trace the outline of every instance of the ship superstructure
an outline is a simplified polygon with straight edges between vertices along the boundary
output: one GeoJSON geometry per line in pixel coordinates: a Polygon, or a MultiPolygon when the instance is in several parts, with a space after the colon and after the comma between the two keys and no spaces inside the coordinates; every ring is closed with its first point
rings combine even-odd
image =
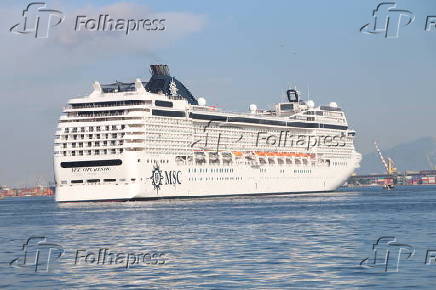
{"type": "Polygon", "coordinates": [[[332,191],[342,184],[359,165],[361,155],[355,151],[354,144],[355,131],[349,128],[343,111],[333,102],[325,106],[315,106],[313,101],[301,101],[297,90],[287,90],[287,101],[276,105],[272,110],[261,110],[250,104],[248,113],[229,113],[207,105],[204,98],[195,98],[185,86],[170,74],[167,65],[151,65],[152,77],[147,83],[138,79],[133,83],[115,83],[104,86],[95,81],[93,92],[87,96],[70,100],[59,120],[54,149],[54,164],[56,184],[56,200],[62,202],[73,201],[128,200],[179,197],[315,192],[332,191]]]}

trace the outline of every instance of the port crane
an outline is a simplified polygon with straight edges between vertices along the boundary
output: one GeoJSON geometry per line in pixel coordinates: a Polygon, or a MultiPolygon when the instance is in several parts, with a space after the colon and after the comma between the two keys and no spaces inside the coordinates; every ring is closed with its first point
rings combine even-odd
{"type": "Polygon", "coordinates": [[[378,154],[385,168],[386,172],[388,175],[392,175],[397,174],[397,169],[394,162],[390,157],[386,158],[383,155],[376,141],[374,141],[374,144],[376,148],[378,154]]]}
{"type": "Polygon", "coordinates": [[[436,167],[432,160],[432,156],[434,152],[431,153],[426,155],[427,160],[428,164],[429,165],[431,170],[436,170],[436,167]]]}

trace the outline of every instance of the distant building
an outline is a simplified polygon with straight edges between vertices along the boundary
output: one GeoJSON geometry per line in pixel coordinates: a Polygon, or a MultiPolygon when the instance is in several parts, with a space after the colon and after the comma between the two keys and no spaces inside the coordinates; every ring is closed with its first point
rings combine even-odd
{"type": "Polygon", "coordinates": [[[381,185],[389,184],[408,185],[425,185],[427,184],[432,185],[436,184],[436,170],[425,170],[418,172],[413,172],[409,171],[405,174],[391,175],[382,174],[376,175],[357,175],[351,176],[348,180],[348,185],[353,186],[381,185]]]}

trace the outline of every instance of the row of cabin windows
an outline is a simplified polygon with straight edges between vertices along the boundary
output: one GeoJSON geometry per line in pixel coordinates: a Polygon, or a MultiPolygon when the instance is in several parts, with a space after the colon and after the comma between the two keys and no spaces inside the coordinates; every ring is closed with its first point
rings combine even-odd
{"type": "Polygon", "coordinates": [[[90,108],[110,107],[117,106],[123,106],[138,105],[151,104],[151,100],[145,100],[147,101],[139,100],[129,100],[127,101],[117,101],[107,102],[91,103],[71,104],[71,108],[75,109],[90,108]]]}
{"type": "MultiPolygon", "coordinates": [[[[164,163],[169,163],[169,160],[162,160],[164,159],[159,160],[147,159],[146,162],[149,163],[159,163],[157,162],[164,163]]],[[[140,162],[140,159],[138,159],[138,162],[140,162]]]]}
{"type": "Polygon", "coordinates": [[[234,171],[234,169],[230,168],[193,168],[189,168],[188,171],[188,173],[233,173],[234,171]]]}
{"type": "MultiPolygon", "coordinates": [[[[310,169],[294,169],[293,172],[296,173],[312,173],[312,170],[310,169]]],[[[261,173],[266,173],[268,169],[262,168],[260,170],[261,173]]],[[[285,173],[287,172],[283,169],[279,171],[281,172],[279,173],[285,173]]]]}
{"type": "MultiPolygon", "coordinates": [[[[124,152],[124,149],[120,148],[122,149],[113,149],[93,150],[84,150],[72,151],[70,152],[70,156],[77,156],[96,155],[101,155],[116,154],[120,154],[124,152]]],[[[63,156],[67,156],[69,152],[65,151],[61,151],[63,152],[62,154],[63,156]]]]}
{"type": "Polygon", "coordinates": [[[109,111],[83,112],[69,112],[67,115],[70,117],[83,117],[87,118],[92,117],[90,118],[97,117],[106,117],[121,116],[127,113],[125,110],[112,110],[114,111],[109,111]]]}
{"type": "Polygon", "coordinates": [[[75,134],[71,136],[65,135],[64,137],[63,135],[63,140],[74,140],[93,139],[112,139],[123,138],[125,135],[125,133],[115,134],[117,133],[113,133],[111,134],[75,134]]]}
{"type": "MultiPolygon", "coordinates": [[[[79,180],[71,180],[70,184],[82,184],[86,183],[91,184],[102,183],[100,182],[109,183],[118,182],[122,183],[127,182],[127,179],[123,178],[125,179],[97,179],[79,180]]],[[[68,181],[64,180],[62,182],[61,180],[61,185],[65,185],[68,184],[68,181]]],[[[129,180],[132,182],[135,182],[136,180],[137,179],[133,178],[129,180]]]]}
{"type": "Polygon", "coordinates": [[[294,170],[294,173],[312,173],[312,170],[310,169],[304,169],[300,170],[294,170]]]}
{"type": "Polygon", "coordinates": [[[106,126],[86,127],[80,127],[66,128],[64,129],[64,133],[68,133],[87,132],[92,132],[109,131],[113,130],[111,131],[121,130],[125,129],[125,125],[106,125],[106,126]]]}
{"type": "Polygon", "coordinates": [[[324,112],[322,111],[307,111],[303,114],[306,115],[314,115],[323,116],[324,114],[324,112]]]}
{"type": "Polygon", "coordinates": [[[347,162],[333,162],[333,166],[346,166],[347,164],[347,162]]]}
{"type": "Polygon", "coordinates": [[[197,177],[191,177],[193,178],[189,178],[189,181],[215,181],[231,180],[235,180],[239,181],[244,179],[241,177],[197,177]]]}
{"type": "Polygon", "coordinates": [[[125,141],[121,140],[117,141],[113,140],[111,141],[105,141],[87,142],[71,143],[71,145],[69,147],[67,143],[63,143],[63,148],[68,148],[66,147],[75,148],[82,148],[86,146],[86,147],[90,147],[97,146],[95,147],[102,146],[112,146],[123,145],[125,141]]]}
{"type": "MultiPolygon", "coordinates": [[[[316,166],[316,161],[310,161],[306,159],[295,159],[294,161],[290,159],[282,160],[284,159],[264,158],[259,158],[259,164],[262,165],[270,164],[271,165],[293,165],[316,166]]],[[[224,159],[222,160],[218,159],[210,160],[203,159],[194,159],[195,165],[203,165],[207,164],[212,165],[229,165],[233,164],[233,159],[224,159]]],[[[192,158],[187,160],[175,160],[179,164],[192,164],[192,158]]],[[[249,165],[256,161],[251,161],[247,160],[245,164],[249,165]]]]}

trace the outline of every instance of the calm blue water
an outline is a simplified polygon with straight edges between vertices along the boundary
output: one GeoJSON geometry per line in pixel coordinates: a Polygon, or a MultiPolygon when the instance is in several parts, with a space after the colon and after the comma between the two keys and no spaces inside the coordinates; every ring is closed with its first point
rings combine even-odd
{"type": "MultiPolygon", "coordinates": [[[[76,287],[106,288],[126,285],[135,288],[180,288],[193,287],[216,288],[357,288],[361,287],[382,288],[409,288],[415,286],[434,289],[433,279],[436,274],[436,263],[425,264],[427,249],[436,249],[436,187],[400,187],[390,193],[381,189],[359,189],[328,194],[312,194],[266,197],[226,198],[154,201],[148,202],[57,204],[50,198],[11,198],[0,201],[0,285],[16,288],[67,288],[76,287]],[[414,248],[415,252],[411,257],[400,256],[397,273],[390,268],[387,273],[383,266],[359,266],[362,259],[371,256],[372,246],[381,236],[394,236],[398,241],[414,248]],[[108,264],[92,263],[92,253],[98,253],[100,248],[105,248],[114,255],[120,254],[119,263],[108,264]],[[23,265],[23,244],[32,237],[46,237],[46,245],[35,239],[29,242],[27,263],[23,265]],[[131,262],[138,261],[127,268],[122,256],[130,254],[131,262]],[[38,260],[39,269],[35,272],[36,248],[40,249],[38,260]],[[151,261],[149,254],[163,255],[151,261]],[[64,248],[64,254],[58,259],[60,247],[64,248]],[[50,260],[46,249],[51,247],[50,260]],[[79,249],[78,263],[74,263],[79,249]],[[10,266],[10,261],[20,258],[10,266]],[[84,257],[91,253],[86,262],[84,257]]],[[[396,245],[391,245],[391,254],[395,254],[396,245]]],[[[393,255],[388,267],[395,266],[393,255]]]]}

